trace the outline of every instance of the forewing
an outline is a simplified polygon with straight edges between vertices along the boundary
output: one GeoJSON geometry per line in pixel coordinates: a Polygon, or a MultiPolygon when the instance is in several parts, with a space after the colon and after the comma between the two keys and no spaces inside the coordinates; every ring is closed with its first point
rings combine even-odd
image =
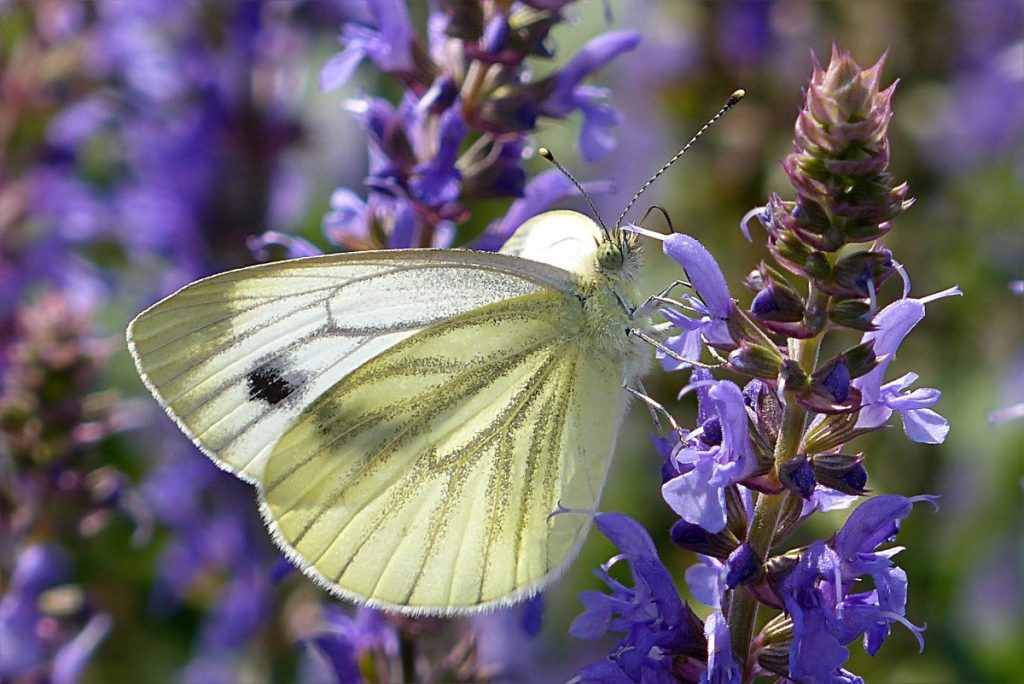
{"type": "Polygon", "coordinates": [[[429,327],[362,366],[317,400],[272,449],[261,488],[262,510],[279,544],[306,572],[343,596],[411,613],[458,613],[531,595],[557,575],[579,550],[602,487],[622,410],[622,361],[586,356],[578,340],[582,321],[579,302],[572,296],[550,290],[498,302],[429,327]]]}
{"type": "Polygon", "coordinates": [[[452,250],[404,250],[321,256],[262,265],[224,273],[191,284],[140,314],[128,327],[128,344],[143,381],[181,428],[215,463],[247,480],[258,481],[273,444],[295,420],[326,391],[359,366],[427,326],[496,301],[544,291],[571,289],[571,276],[558,268],[502,255],[452,250]]]}

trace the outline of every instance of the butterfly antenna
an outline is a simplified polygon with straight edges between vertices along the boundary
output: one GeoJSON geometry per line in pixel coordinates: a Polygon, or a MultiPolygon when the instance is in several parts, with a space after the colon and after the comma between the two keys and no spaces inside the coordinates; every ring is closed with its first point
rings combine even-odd
{"type": "Polygon", "coordinates": [[[550,150],[545,147],[538,148],[538,154],[552,164],[572,182],[582,195],[586,201],[597,220],[602,230],[606,237],[610,234],[599,213],[589,195],[582,186],[554,157],[550,150]]]}
{"type": "Polygon", "coordinates": [[[630,201],[619,217],[615,225],[616,230],[621,227],[623,220],[630,209],[649,186],[673,164],[714,124],[730,109],[744,97],[746,91],[739,89],[734,91],[725,104],[690,140],[643,185],[630,201]]]}

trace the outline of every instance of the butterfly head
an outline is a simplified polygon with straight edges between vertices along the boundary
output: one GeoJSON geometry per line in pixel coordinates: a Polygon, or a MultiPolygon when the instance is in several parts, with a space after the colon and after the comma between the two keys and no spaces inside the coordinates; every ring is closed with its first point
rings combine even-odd
{"type": "Polygon", "coordinates": [[[611,278],[632,280],[637,276],[641,265],[641,245],[638,236],[634,233],[622,230],[614,230],[603,233],[596,252],[597,268],[601,273],[611,278]]]}

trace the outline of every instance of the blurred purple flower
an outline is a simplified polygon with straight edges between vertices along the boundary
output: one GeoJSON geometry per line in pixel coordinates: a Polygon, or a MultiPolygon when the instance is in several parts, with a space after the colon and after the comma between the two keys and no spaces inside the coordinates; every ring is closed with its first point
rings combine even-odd
{"type": "Polygon", "coordinates": [[[771,16],[775,3],[771,0],[740,0],[735,2],[724,3],[719,6],[720,24],[717,34],[718,51],[726,60],[740,66],[751,65],[764,61],[773,43],[773,31],[771,16]]]}
{"type": "Polygon", "coordinates": [[[1019,2],[990,1],[956,4],[953,8],[953,26],[957,28],[956,39],[950,44],[958,49],[957,69],[951,79],[951,87],[943,107],[935,115],[938,124],[922,149],[935,165],[947,171],[963,172],[980,163],[986,163],[1019,146],[1024,130],[1024,47],[1020,40],[1024,24],[1024,6],[1019,2]]]}
{"type": "Polygon", "coordinates": [[[321,90],[326,91],[337,89],[346,83],[360,62],[368,56],[383,73],[396,74],[409,71],[413,68],[412,48],[414,36],[405,0],[366,0],[365,4],[378,26],[377,30],[350,21],[343,28],[341,36],[344,49],[329,60],[321,70],[320,81],[321,90]]]}
{"type": "MultiPolygon", "coordinates": [[[[66,584],[72,580],[71,559],[67,551],[52,545],[32,545],[21,550],[8,587],[0,602],[0,676],[6,681],[51,681],[55,684],[72,684],[77,681],[95,649],[108,633],[112,622],[110,616],[103,614],[93,615],[81,630],[75,631],[64,619],[48,614],[43,605],[42,597],[49,590],[60,587],[79,592],[79,588],[66,584]]],[[[77,613],[83,612],[82,600],[79,596],[77,613]]]]}
{"type": "MultiPolygon", "coordinates": [[[[572,182],[556,169],[550,169],[538,174],[527,183],[522,197],[514,201],[505,213],[503,217],[491,223],[474,245],[479,249],[496,251],[511,235],[524,222],[548,209],[552,204],[564,198],[576,195],[578,191],[572,182]]],[[[589,193],[607,192],[611,185],[607,182],[596,181],[583,183],[583,187],[589,193]]]]}
{"type": "Polygon", "coordinates": [[[268,231],[259,236],[250,237],[247,241],[247,246],[257,261],[272,261],[273,254],[277,249],[284,253],[284,258],[298,258],[317,255],[323,253],[317,247],[305,239],[277,231],[268,231]]]}
{"type": "Polygon", "coordinates": [[[580,148],[583,158],[588,161],[594,161],[608,154],[615,146],[615,140],[609,130],[620,123],[621,117],[615,109],[605,103],[610,91],[606,89],[582,85],[582,81],[623,53],[634,50],[640,43],[640,34],[633,31],[617,31],[604,34],[589,41],[554,77],[554,90],[541,106],[541,113],[564,118],[577,108],[582,112],[583,120],[580,136],[580,148]]]}

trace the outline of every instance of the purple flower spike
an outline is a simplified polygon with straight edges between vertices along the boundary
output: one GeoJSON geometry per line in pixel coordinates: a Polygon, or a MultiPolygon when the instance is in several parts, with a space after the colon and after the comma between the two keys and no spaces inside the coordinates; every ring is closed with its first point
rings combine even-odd
{"type": "Polygon", "coordinates": [[[610,130],[620,124],[623,116],[605,101],[610,91],[606,89],[580,85],[576,93],[576,101],[583,115],[579,141],[581,156],[588,161],[595,161],[604,157],[616,147],[616,141],[610,130]]]}
{"type": "MultiPolygon", "coordinates": [[[[716,437],[720,434],[717,445],[703,441],[704,432],[692,435],[679,448],[672,459],[681,475],[665,483],[662,488],[663,498],[683,519],[713,533],[721,531],[726,526],[725,487],[744,479],[755,467],[755,457],[747,429],[748,420],[742,394],[738,386],[731,381],[715,381],[706,394],[713,408],[712,415],[717,418],[716,437]]],[[[701,409],[705,410],[705,401],[700,401],[701,409]]]]}
{"type": "Polygon", "coordinates": [[[877,427],[885,423],[895,410],[900,412],[907,436],[914,441],[935,444],[943,442],[949,428],[947,421],[929,408],[939,400],[941,393],[933,389],[924,389],[903,393],[917,378],[917,374],[909,373],[894,381],[883,385],[884,375],[904,338],[925,315],[925,304],[935,299],[963,294],[958,288],[954,287],[921,299],[901,298],[878,312],[872,322],[876,329],[865,334],[861,342],[874,341],[874,354],[882,359],[874,369],[853,381],[853,385],[862,393],[862,406],[857,424],[858,428],[877,427]]]}

